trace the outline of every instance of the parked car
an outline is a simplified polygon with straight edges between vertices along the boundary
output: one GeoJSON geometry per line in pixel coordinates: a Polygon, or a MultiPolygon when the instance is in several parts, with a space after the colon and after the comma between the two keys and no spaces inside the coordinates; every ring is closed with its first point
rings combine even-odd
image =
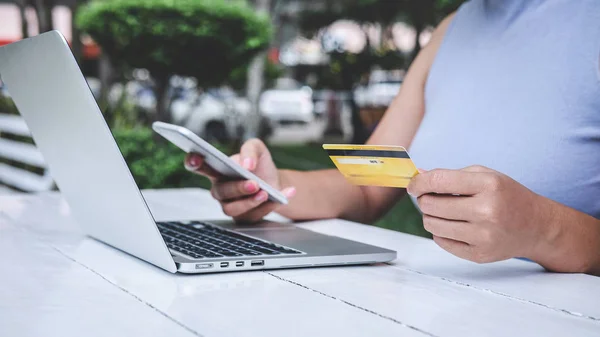
{"type": "Polygon", "coordinates": [[[306,86],[302,86],[290,79],[279,79],[275,87],[263,92],[259,100],[259,109],[262,115],[274,125],[297,124],[306,124],[314,121],[314,105],[312,97],[312,89],[306,86]]]}
{"type": "Polygon", "coordinates": [[[389,106],[400,90],[402,83],[402,74],[397,71],[389,71],[375,70],[370,75],[368,84],[357,87],[354,91],[355,99],[357,103],[360,107],[385,107],[389,106]]]}
{"type": "Polygon", "coordinates": [[[208,141],[224,142],[231,139],[235,139],[242,136],[244,129],[244,123],[249,113],[251,107],[250,102],[246,99],[238,96],[231,90],[223,88],[219,89],[212,89],[206,92],[201,93],[195,92],[187,92],[181,95],[172,102],[171,107],[171,112],[174,123],[181,125],[196,133],[208,141]]]}
{"type": "Polygon", "coordinates": [[[357,104],[362,107],[366,106],[377,107],[385,107],[389,106],[398,93],[402,84],[402,80],[388,80],[380,82],[370,83],[368,84],[370,85],[357,87],[354,92],[357,104]]]}

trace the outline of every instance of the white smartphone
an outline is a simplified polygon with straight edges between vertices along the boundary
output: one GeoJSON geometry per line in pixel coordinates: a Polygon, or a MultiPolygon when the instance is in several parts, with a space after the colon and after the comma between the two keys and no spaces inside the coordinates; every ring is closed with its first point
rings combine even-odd
{"type": "Polygon", "coordinates": [[[154,122],[152,126],[153,130],[187,153],[196,153],[203,156],[206,164],[224,176],[233,179],[242,179],[255,181],[261,189],[268,193],[270,200],[276,202],[286,205],[288,202],[287,198],[280,192],[249,171],[245,169],[226,155],[195,134],[191,131],[183,127],[161,122],[154,122]]]}

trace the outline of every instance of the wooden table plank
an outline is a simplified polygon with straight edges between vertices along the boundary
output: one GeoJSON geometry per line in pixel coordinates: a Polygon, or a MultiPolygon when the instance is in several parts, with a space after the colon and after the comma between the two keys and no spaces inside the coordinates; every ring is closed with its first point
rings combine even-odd
{"type": "Polygon", "coordinates": [[[563,274],[546,272],[543,268],[534,263],[516,259],[487,264],[478,264],[458,258],[442,250],[430,240],[401,233],[394,233],[378,228],[369,228],[362,225],[340,220],[332,220],[302,224],[303,227],[323,233],[361,241],[398,251],[398,258],[394,263],[394,267],[438,278],[446,282],[484,292],[492,293],[536,306],[543,307],[575,316],[582,316],[595,321],[600,321],[600,306],[597,299],[600,298],[600,278],[583,274],[563,274]]]}
{"type": "Polygon", "coordinates": [[[155,336],[164,335],[185,337],[199,335],[176,321],[163,315],[140,299],[115,286],[84,266],[74,261],[38,240],[26,230],[15,226],[5,219],[0,218],[0,336],[155,336]]]}
{"type": "MultiPolygon", "coordinates": [[[[205,275],[199,276],[173,275],[82,235],[65,202],[56,194],[43,194],[36,196],[0,197],[0,211],[16,225],[34,233],[37,239],[53,247],[57,251],[98,274],[104,279],[166,314],[169,318],[205,335],[245,336],[314,335],[368,335],[460,336],[470,334],[492,336],[518,335],[579,336],[595,336],[600,329],[599,313],[596,299],[600,297],[600,278],[583,275],[566,275],[546,273],[536,264],[517,260],[485,265],[478,265],[454,257],[438,248],[432,241],[368,226],[338,220],[318,221],[300,225],[313,230],[386,247],[399,251],[399,259],[390,265],[306,269],[205,275]]],[[[154,215],[160,220],[225,218],[216,202],[203,190],[144,191],[154,215]]]]}
{"type": "MultiPolygon", "coordinates": [[[[266,273],[255,272],[205,275],[173,275],[92,239],[83,237],[61,200],[51,194],[30,199],[24,198],[12,204],[4,203],[0,210],[11,215],[15,224],[33,233],[36,239],[52,247],[54,251],[69,258],[71,262],[92,271],[102,280],[106,280],[134,298],[138,298],[175,321],[202,335],[211,336],[294,336],[327,335],[364,336],[365,331],[378,336],[431,336],[427,332],[355,307],[281,280],[266,273]],[[35,208],[36,216],[30,217],[35,208]]],[[[85,279],[80,281],[85,287],[93,281],[85,279]]],[[[14,323],[13,328],[25,324],[22,320],[14,323]]],[[[105,303],[99,305],[106,310],[113,307],[105,303]]],[[[95,289],[90,289],[90,298],[95,299],[95,289]]],[[[66,303],[68,310],[78,310],[66,303]]],[[[128,313],[119,311],[126,317],[136,312],[128,313]]],[[[34,260],[37,254],[33,254],[28,260],[34,260]]],[[[0,311],[1,317],[8,308],[0,311]]],[[[128,335],[123,332],[113,335],[128,335]]],[[[169,335],[162,332],[155,335],[169,335]]],[[[54,291],[54,285],[49,288],[54,291]]]]}
{"type": "Polygon", "coordinates": [[[427,331],[437,336],[518,336],[596,336],[600,330],[600,322],[520,301],[516,301],[507,297],[454,284],[438,278],[384,265],[365,267],[316,269],[310,271],[292,270],[273,271],[271,273],[286,281],[304,286],[342,301],[346,301],[427,331]]]}

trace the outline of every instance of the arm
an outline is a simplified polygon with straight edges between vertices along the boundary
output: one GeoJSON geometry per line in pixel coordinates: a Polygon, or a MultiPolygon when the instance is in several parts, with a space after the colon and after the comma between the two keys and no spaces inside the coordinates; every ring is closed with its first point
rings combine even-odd
{"type": "MultiPolygon", "coordinates": [[[[281,189],[291,202],[283,207],[268,201],[266,192],[259,190],[255,182],[247,181],[223,181],[210,168],[205,166],[202,158],[196,155],[187,156],[186,167],[190,170],[209,177],[213,183],[211,194],[220,202],[224,212],[235,219],[247,221],[257,221],[274,210],[287,217],[297,220],[303,220],[323,218],[343,218],[356,221],[367,222],[377,218],[393,205],[396,200],[405,193],[402,189],[375,187],[361,187],[352,185],[336,170],[326,170],[307,172],[284,170],[277,170],[267,148],[261,141],[254,139],[245,143],[238,154],[231,157],[274,187],[281,189]]],[[[399,93],[392,103],[367,144],[400,145],[409,147],[424,115],[424,90],[429,71],[446,30],[453,16],[453,14],[444,20],[435,31],[430,42],[419,54],[409,69],[399,93]]]]}
{"type": "Polygon", "coordinates": [[[600,276],[600,220],[554,201],[544,198],[543,203],[543,212],[542,217],[546,219],[541,221],[545,227],[544,234],[540,239],[534,249],[530,254],[529,258],[551,271],[562,272],[581,272],[600,276]]]}
{"type": "Polygon", "coordinates": [[[479,263],[493,262],[515,257],[525,257],[538,263],[548,270],[558,272],[580,272],[600,275],[600,220],[535,193],[504,174],[482,166],[472,166],[458,170],[438,169],[422,173],[413,178],[408,188],[408,192],[417,198],[421,210],[425,229],[432,233],[434,241],[442,248],[457,256],[479,263]]]}
{"type": "MultiPolygon", "coordinates": [[[[297,194],[289,206],[278,209],[281,214],[294,219],[335,218],[343,218],[363,222],[369,222],[379,217],[392,206],[406,192],[401,189],[377,187],[360,187],[349,184],[336,169],[319,171],[304,172],[281,170],[280,175],[283,186],[298,186],[297,194]]],[[[409,148],[424,115],[424,89],[429,71],[446,30],[453,17],[449,15],[439,26],[434,33],[431,41],[419,54],[411,66],[407,74],[399,93],[390,106],[367,144],[390,145],[399,145],[409,148]]]]}

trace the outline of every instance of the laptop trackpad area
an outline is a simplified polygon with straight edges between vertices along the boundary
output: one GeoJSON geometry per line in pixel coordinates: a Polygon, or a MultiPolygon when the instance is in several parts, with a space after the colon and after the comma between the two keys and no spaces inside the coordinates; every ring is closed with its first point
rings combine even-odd
{"type": "Polygon", "coordinates": [[[290,247],[304,252],[310,255],[318,255],[322,256],[333,255],[347,255],[362,254],[381,253],[382,249],[380,248],[332,236],[325,235],[293,226],[275,224],[271,226],[267,224],[257,227],[241,227],[235,228],[235,230],[246,235],[278,244],[290,247]]]}

